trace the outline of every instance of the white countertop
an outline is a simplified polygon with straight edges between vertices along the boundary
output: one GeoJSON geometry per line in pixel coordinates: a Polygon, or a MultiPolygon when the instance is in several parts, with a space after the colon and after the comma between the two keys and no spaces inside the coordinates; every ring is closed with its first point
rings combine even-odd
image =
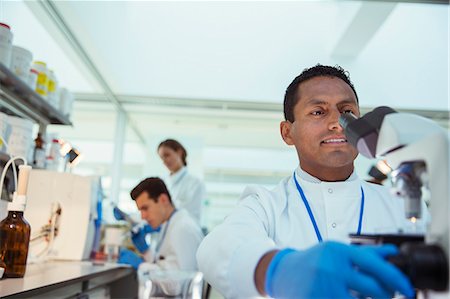
{"type": "Polygon", "coordinates": [[[2,297],[51,286],[58,287],[62,287],[66,283],[74,282],[75,283],[79,280],[95,278],[97,276],[108,274],[108,272],[113,273],[120,269],[131,271],[131,269],[125,265],[121,265],[113,263],[103,263],[97,264],[90,261],[49,261],[43,263],[35,264],[31,264],[27,266],[26,272],[24,278],[9,278],[0,280],[0,296],[2,297]]]}

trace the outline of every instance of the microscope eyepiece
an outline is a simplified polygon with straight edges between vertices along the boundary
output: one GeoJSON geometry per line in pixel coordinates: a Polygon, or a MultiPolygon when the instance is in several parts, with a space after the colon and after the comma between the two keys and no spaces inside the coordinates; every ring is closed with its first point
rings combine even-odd
{"type": "Polygon", "coordinates": [[[344,113],[339,118],[339,123],[343,128],[348,141],[351,144],[363,155],[369,158],[374,158],[376,155],[376,147],[379,131],[384,118],[388,114],[397,112],[389,107],[381,106],[366,114],[362,118],[357,118],[353,113],[344,113]]]}
{"type": "Polygon", "coordinates": [[[347,113],[343,113],[339,118],[339,123],[345,131],[349,124],[358,119],[353,113],[349,112],[347,113]]]}

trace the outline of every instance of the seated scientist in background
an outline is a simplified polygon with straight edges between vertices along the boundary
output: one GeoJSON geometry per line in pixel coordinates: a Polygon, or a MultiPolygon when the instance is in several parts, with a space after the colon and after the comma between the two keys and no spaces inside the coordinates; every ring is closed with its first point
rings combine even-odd
{"type": "Polygon", "coordinates": [[[188,212],[182,209],[176,209],[173,204],[168,190],[161,178],[151,177],[143,180],[132,190],[130,194],[141,214],[142,219],[146,221],[153,228],[161,227],[158,240],[156,240],[156,246],[149,246],[145,240],[145,233],[141,234],[141,238],[134,238],[133,243],[143,256],[142,257],[132,251],[127,249],[121,250],[118,260],[119,263],[130,264],[141,272],[147,272],[153,270],[176,270],[197,271],[197,265],[195,256],[197,249],[203,238],[203,234],[199,226],[191,217],[188,212]]]}
{"type": "Polygon", "coordinates": [[[381,186],[368,183],[358,177],[354,170],[353,163],[358,153],[347,141],[338,119],[342,113],[350,112],[360,116],[357,94],[346,72],[340,67],[317,65],[303,71],[287,88],[284,101],[285,120],[280,125],[281,135],[286,144],[295,146],[300,163],[292,175],[284,179],[272,191],[258,186],[247,187],[234,211],[204,239],[197,253],[199,267],[208,282],[227,298],[246,298],[266,295],[276,298],[346,298],[359,297],[388,298],[398,291],[409,297],[414,296],[414,290],[408,278],[395,267],[385,260],[386,256],[397,254],[397,248],[391,245],[377,246],[364,246],[348,245],[350,233],[396,233],[406,225],[402,200],[391,197],[388,190],[381,186]]]}
{"type": "Polygon", "coordinates": [[[201,222],[202,206],[202,202],[206,197],[206,191],[204,183],[198,178],[194,176],[188,171],[187,164],[187,152],[181,143],[173,139],[167,139],[160,143],[157,150],[160,157],[164,164],[170,172],[170,176],[167,183],[173,199],[174,203],[177,208],[185,208],[200,225],[201,222]]]}

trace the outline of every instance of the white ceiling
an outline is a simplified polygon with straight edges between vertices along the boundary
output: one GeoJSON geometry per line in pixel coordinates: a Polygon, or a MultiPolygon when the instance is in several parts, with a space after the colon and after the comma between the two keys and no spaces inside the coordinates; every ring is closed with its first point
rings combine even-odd
{"type": "MultiPolygon", "coordinates": [[[[345,1],[290,1],[286,2],[228,1],[193,2],[153,1],[30,1],[28,5],[57,42],[52,46],[46,42],[38,46],[40,36],[45,34],[38,27],[30,30],[29,15],[14,22],[15,39],[39,54],[39,50],[61,52],[61,46],[65,55],[71,53],[64,48],[65,41],[53,33],[48,19],[39,8],[40,2],[51,2],[115,94],[163,97],[279,102],[287,85],[302,69],[315,63],[340,64],[349,70],[360,94],[362,105],[372,107],[384,102],[403,108],[448,110],[448,44],[449,28],[448,5],[412,3],[345,1]],[[21,31],[19,27],[29,26],[26,31],[21,31]]],[[[94,82],[86,84],[76,76],[63,80],[75,92],[101,92],[94,82]]],[[[57,74],[72,73],[73,64],[56,65],[53,52],[48,63],[54,64],[57,74]]],[[[4,6],[18,6],[13,2],[5,2],[4,6]]],[[[81,67],[82,75],[86,73],[81,67]]]]}
{"type": "Polygon", "coordinates": [[[195,123],[196,129],[209,123],[218,128],[234,128],[238,132],[248,118],[255,129],[275,126],[281,117],[281,105],[285,88],[302,69],[317,63],[340,65],[349,70],[359,95],[361,106],[372,107],[383,105],[409,109],[449,111],[449,5],[441,4],[406,3],[366,1],[180,1],[45,1],[2,1],[0,18],[11,25],[14,35],[14,43],[33,50],[35,59],[44,60],[55,70],[60,82],[86,101],[93,99],[104,102],[107,98],[118,101],[145,138],[152,134],[149,130],[180,130],[180,120],[184,127],[195,123]],[[226,122],[228,108],[219,106],[227,102],[236,105],[241,102],[253,102],[251,108],[258,110],[266,103],[271,104],[269,111],[252,117],[249,110],[235,109],[231,122],[226,122]],[[211,113],[206,106],[208,102],[215,103],[218,114],[211,113]]]}

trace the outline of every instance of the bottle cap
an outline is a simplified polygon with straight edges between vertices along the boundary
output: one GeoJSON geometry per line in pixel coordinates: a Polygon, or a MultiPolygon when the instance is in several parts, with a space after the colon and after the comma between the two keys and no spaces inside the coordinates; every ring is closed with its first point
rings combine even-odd
{"type": "Polygon", "coordinates": [[[9,25],[4,23],[0,23],[0,26],[4,27],[8,29],[10,29],[10,26],[9,25]]]}
{"type": "Polygon", "coordinates": [[[8,204],[8,211],[24,211],[26,206],[26,196],[24,195],[17,195],[17,192],[14,192],[13,197],[13,201],[9,203],[8,204]]]}

